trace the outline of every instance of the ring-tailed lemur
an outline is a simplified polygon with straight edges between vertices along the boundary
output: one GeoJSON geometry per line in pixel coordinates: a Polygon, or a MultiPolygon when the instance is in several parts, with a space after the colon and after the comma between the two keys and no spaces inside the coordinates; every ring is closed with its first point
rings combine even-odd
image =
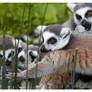
{"type": "Polygon", "coordinates": [[[86,30],[86,32],[90,31],[89,34],[91,32],[92,33],[91,29],[92,31],[92,3],[80,3],[76,4],[72,3],[70,4],[68,3],[67,5],[71,10],[73,13],[73,17],[69,20],[64,23],[63,26],[68,27],[71,29],[76,31],[76,28],[78,32],[85,32],[86,30]]]}
{"type": "MultiPolygon", "coordinates": [[[[11,49],[5,50],[5,62],[8,73],[9,72],[13,71],[12,70],[12,66],[15,58],[18,57],[19,53],[21,53],[20,49],[22,48],[18,48],[18,53],[16,53],[15,49],[11,49]]],[[[21,64],[20,66],[20,61],[18,59],[18,69],[22,69],[21,64]]],[[[0,51],[1,59],[2,61],[3,57],[3,51],[0,51]]]]}
{"type": "MultiPolygon", "coordinates": [[[[12,48],[12,49],[5,50],[5,62],[8,73],[9,72],[12,70],[12,64],[13,58],[15,54],[15,49],[12,48]]],[[[3,55],[3,51],[0,51],[0,55],[2,56],[1,58],[3,59],[3,55]]]]}
{"type": "Polygon", "coordinates": [[[54,25],[50,25],[44,29],[44,33],[43,31],[42,36],[43,41],[42,39],[42,44],[40,48],[41,52],[45,52],[57,50],[62,49],[66,47],[70,41],[71,35],[71,30],[69,28],[65,27],[63,27],[59,24],[52,24],[54,25]]]}

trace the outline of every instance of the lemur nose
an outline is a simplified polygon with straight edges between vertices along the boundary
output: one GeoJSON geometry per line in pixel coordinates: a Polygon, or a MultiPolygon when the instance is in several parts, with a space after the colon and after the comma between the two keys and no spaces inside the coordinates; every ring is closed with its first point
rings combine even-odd
{"type": "Polygon", "coordinates": [[[83,20],[81,24],[83,24],[81,25],[85,27],[89,26],[90,23],[85,20],[83,20]]]}
{"type": "Polygon", "coordinates": [[[10,66],[11,65],[11,61],[7,60],[6,61],[6,66],[10,66]]]}
{"type": "Polygon", "coordinates": [[[43,44],[40,48],[40,51],[43,52],[48,52],[48,51],[43,44]]]}
{"type": "Polygon", "coordinates": [[[85,27],[86,31],[89,31],[91,28],[91,23],[90,23],[85,20],[84,19],[81,23],[82,26],[85,27]]]}
{"type": "Polygon", "coordinates": [[[19,61],[24,62],[25,60],[26,59],[22,56],[20,56],[19,59],[19,61]]]}
{"type": "Polygon", "coordinates": [[[31,57],[32,61],[30,62],[34,62],[34,60],[38,57],[36,56],[30,51],[29,54],[31,57]]]}

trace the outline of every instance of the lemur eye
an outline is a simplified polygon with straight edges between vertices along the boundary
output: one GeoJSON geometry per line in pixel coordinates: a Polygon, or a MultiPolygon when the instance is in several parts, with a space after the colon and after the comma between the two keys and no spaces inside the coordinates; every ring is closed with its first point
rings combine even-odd
{"type": "Polygon", "coordinates": [[[20,46],[18,49],[18,53],[19,53],[23,50],[22,49],[20,46]]]}
{"type": "Polygon", "coordinates": [[[34,60],[38,57],[34,55],[33,54],[31,50],[29,53],[29,54],[31,57],[32,61],[30,62],[34,62],[34,60]]]}
{"type": "Polygon", "coordinates": [[[19,59],[21,62],[25,62],[25,58],[22,56],[20,56],[19,59]]]}
{"type": "Polygon", "coordinates": [[[48,44],[55,44],[57,41],[57,39],[53,37],[48,40],[48,44]]]}
{"type": "Polygon", "coordinates": [[[83,19],[82,18],[80,15],[76,14],[76,18],[79,20],[83,19]]]}
{"type": "Polygon", "coordinates": [[[92,15],[92,12],[88,12],[87,16],[88,14],[88,16],[92,15]]]}
{"type": "Polygon", "coordinates": [[[92,16],[92,11],[90,10],[86,13],[86,17],[88,17],[92,16]]]}
{"type": "Polygon", "coordinates": [[[29,55],[31,56],[33,54],[30,50],[29,55]]]}
{"type": "Polygon", "coordinates": [[[12,52],[8,55],[8,59],[9,58],[13,55],[14,55],[14,51],[10,51],[12,52]]]}

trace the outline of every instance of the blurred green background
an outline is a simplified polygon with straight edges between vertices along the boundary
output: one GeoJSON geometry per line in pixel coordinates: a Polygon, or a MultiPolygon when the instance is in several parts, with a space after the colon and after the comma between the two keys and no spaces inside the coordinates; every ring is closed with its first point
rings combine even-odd
{"type": "Polygon", "coordinates": [[[5,27],[7,31],[6,34],[8,34],[12,36],[17,36],[19,35],[19,31],[21,26],[22,17],[23,15],[24,5],[25,5],[24,19],[23,24],[22,31],[21,35],[25,34],[27,32],[28,18],[28,12],[30,7],[30,18],[29,29],[30,31],[35,29],[36,27],[37,26],[42,24],[42,22],[45,24],[60,24],[64,22],[69,19],[72,15],[72,12],[68,9],[66,4],[64,3],[60,3],[52,4],[54,3],[50,4],[52,3],[48,4],[44,3],[45,4],[41,3],[31,3],[33,4],[29,3],[23,4],[24,3],[0,3],[0,35],[2,35],[2,31],[4,27],[5,27]]]}

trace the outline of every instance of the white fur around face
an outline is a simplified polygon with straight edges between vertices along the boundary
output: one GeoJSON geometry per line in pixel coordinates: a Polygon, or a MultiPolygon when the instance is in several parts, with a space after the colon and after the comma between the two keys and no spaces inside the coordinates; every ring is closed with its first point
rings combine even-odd
{"type": "Polygon", "coordinates": [[[22,57],[26,58],[26,54],[24,50],[22,50],[18,55],[18,59],[20,56],[24,56],[22,57]]]}
{"type": "Polygon", "coordinates": [[[57,37],[54,33],[47,31],[43,33],[44,42],[46,42],[49,38],[53,37],[57,38],[57,37]]]}
{"type": "Polygon", "coordinates": [[[76,32],[78,32],[82,33],[86,31],[84,27],[80,25],[77,25],[75,29],[76,32]]]}
{"type": "Polygon", "coordinates": [[[24,50],[22,50],[18,55],[18,60],[22,55],[25,60],[24,62],[21,62],[19,59],[18,66],[24,69],[26,68],[26,58],[26,54],[24,50]]]}
{"type": "Polygon", "coordinates": [[[29,67],[34,63],[36,62],[34,61],[32,61],[32,59],[29,54],[30,51],[32,51],[33,54],[36,58],[38,55],[37,51],[33,50],[35,51],[30,50],[28,50],[28,52],[24,50],[23,50],[18,54],[18,58],[22,57],[21,56],[26,60],[23,62],[19,61],[19,66],[23,68],[24,70],[26,68],[27,64],[27,52],[28,54],[28,67],[29,67]]]}
{"type": "Polygon", "coordinates": [[[71,35],[72,32],[71,29],[70,29],[66,27],[64,28],[62,28],[61,31],[60,35],[62,38],[62,39],[67,35],[71,35]]]}
{"type": "MultiPolygon", "coordinates": [[[[10,57],[7,56],[13,51],[16,51],[13,49],[9,49],[5,51],[5,59],[11,61],[12,61],[12,56],[10,57]]],[[[1,51],[0,54],[3,55],[3,51],[1,51]]]]}
{"type": "Polygon", "coordinates": [[[38,55],[37,51],[32,51],[33,55],[37,57],[38,55]]]}
{"type": "Polygon", "coordinates": [[[55,45],[48,44],[47,42],[51,37],[55,37],[57,40],[58,38],[55,34],[48,31],[47,31],[43,33],[44,43],[43,43],[46,49],[48,50],[52,49],[50,50],[54,49],[55,45]]]}
{"type": "MultiPolygon", "coordinates": [[[[86,15],[87,10],[91,9],[92,10],[91,8],[87,7],[84,8],[82,8],[78,10],[74,13],[74,22],[78,25],[80,25],[81,22],[84,18],[87,22],[88,21],[90,20],[85,18],[85,13],[86,15]],[[82,19],[81,21],[77,20],[75,15],[77,14],[79,15],[83,18],[82,19]]],[[[90,17],[90,19],[91,19],[91,18],[90,17]]],[[[92,22],[91,21],[91,23],[92,23],[92,22]]]]}
{"type": "Polygon", "coordinates": [[[53,50],[58,50],[58,49],[61,49],[64,48],[69,43],[70,40],[71,32],[70,35],[67,36],[66,38],[65,36],[68,34],[68,32],[71,31],[68,29],[67,28],[62,29],[63,30],[61,33],[62,36],[60,36],[59,37],[53,33],[48,31],[47,31],[43,33],[44,43],[43,44],[47,50],[52,50],[53,51],[53,50]],[[47,42],[51,37],[55,37],[57,39],[57,42],[55,44],[49,44],[47,42]],[[64,37],[65,37],[65,38],[64,37]]]}

